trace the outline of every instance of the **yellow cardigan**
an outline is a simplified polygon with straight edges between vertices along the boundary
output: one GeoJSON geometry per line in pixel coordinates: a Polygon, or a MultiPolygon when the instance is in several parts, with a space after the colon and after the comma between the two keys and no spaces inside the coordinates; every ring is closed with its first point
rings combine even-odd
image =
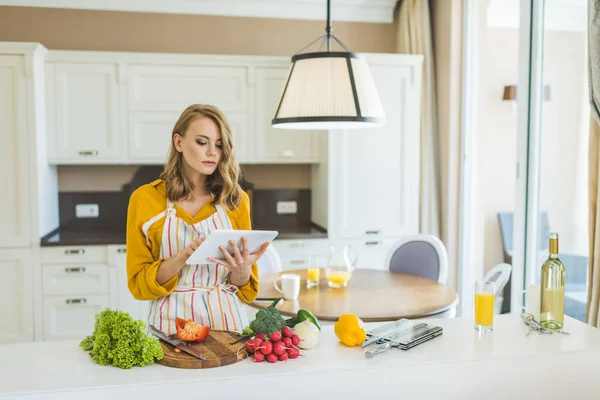
{"type": "MultiPolygon", "coordinates": [[[[161,218],[152,225],[148,231],[149,245],[142,230],[143,224],[166,209],[167,205],[165,182],[160,179],[136,189],[130,197],[127,219],[126,247],[128,287],[134,298],[141,300],[153,300],[170,294],[178,284],[178,274],[162,285],[157,284],[156,277],[158,268],[163,260],[159,258],[165,218],[161,218]]],[[[250,202],[247,194],[243,191],[240,206],[235,210],[227,212],[234,229],[251,230],[250,213],[250,202]]],[[[250,278],[247,284],[238,288],[237,295],[244,303],[250,303],[256,298],[258,291],[258,270],[256,263],[252,265],[250,278]]],[[[217,210],[213,204],[207,203],[194,218],[181,208],[175,205],[176,215],[189,223],[196,223],[212,215],[217,210]]]]}

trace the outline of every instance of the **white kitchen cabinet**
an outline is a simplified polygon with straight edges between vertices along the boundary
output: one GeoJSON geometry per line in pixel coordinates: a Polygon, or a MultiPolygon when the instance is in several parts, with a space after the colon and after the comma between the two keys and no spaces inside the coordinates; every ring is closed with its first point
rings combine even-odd
{"type": "Polygon", "coordinates": [[[0,344],[23,342],[33,341],[34,324],[33,305],[33,286],[31,250],[23,249],[21,250],[0,250],[0,272],[3,288],[0,292],[0,301],[3,305],[0,309],[0,344]]]}
{"type": "Polygon", "coordinates": [[[50,51],[45,66],[47,99],[48,151],[49,161],[53,164],[163,164],[167,156],[174,124],[184,109],[192,104],[211,104],[222,110],[231,125],[236,159],[242,163],[320,163],[322,155],[318,139],[327,132],[277,130],[270,127],[285,83],[290,59],[281,57],[130,53],[71,51],[50,51]]]}
{"type": "MultiPolygon", "coordinates": [[[[129,115],[129,129],[128,158],[128,162],[148,164],[164,164],[167,158],[170,147],[173,127],[180,114],[176,113],[131,112],[129,115]]],[[[249,159],[248,150],[248,143],[246,115],[242,113],[228,113],[227,118],[231,128],[235,150],[236,158],[239,162],[244,162],[249,159]]]]}
{"type": "Polygon", "coordinates": [[[367,55],[368,60],[387,116],[387,125],[377,128],[330,132],[328,147],[329,162],[328,187],[330,221],[328,228],[333,237],[343,239],[381,240],[385,238],[397,238],[418,232],[420,163],[420,119],[419,115],[421,94],[421,57],[401,55],[367,55]]]}
{"type": "Polygon", "coordinates": [[[328,238],[321,238],[317,239],[309,238],[304,239],[276,239],[271,243],[276,249],[280,257],[290,257],[316,255],[328,254],[330,250],[328,238]]]}
{"type": "Polygon", "coordinates": [[[109,256],[107,246],[103,245],[88,246],[62,246],[42,247],[41,252],[41,294],[43,334],[45,340],[55,340],[82,339],[93,331],[95,315],[99,312],[110,306],[110,294],[113,289],[110,280],[109,256]]]}
{"type": "Polygon", "coordinates": [[[63,340],[81,340],[93,332],[95,319],[95,315],[109,306],[109,295],[95,295],[79,294],[81,295],[59,296],[45,296],[43,301],[44,323],[44,337],[46,341],[63,340]]]}
{"type": "Polygon", "coordinates": [[[316,163],[320,161],[320,150],[318,136],[327,132],[298,130],[286,130],[271,128],[271,122],[276,112],[286,80],[289,68],[275,67],[269,68],[256,68],[256,85],[255,98],[256,114],[255,128],[256,142],[256,162],[273,163],[316,163]]]}
{"type": "Polygon", "coordinates": [[[48,154],[49,162],[59,164],[91,164],[118,163],[121,144],[120,115],[118,68],[117,63],[86,63],[48,62],[46,66],[48,110],[53,113],[47,120],[55,124],[48,131],[48,154]]]}
{"type": "Polygon", "coordinates": [[[0,42],[0,136],[2,143],[0,150],[0,166],[5,191],[0,198],[0,274],[4,286],[0,298],[2,305],[0,312],[0,343],[10,343],[31,341],[37,338],[40,326],[40,286],[38,251],[39,239],[58,226],[58,191],[56,168],[48,165],[46,158],[46,135],[44,97],[44,58],[48,52],[42,45],[33,43],[0,42]]]}
{"type": "Polygon", "coordinates": [[[109,272],[106,264],[84,264],[80,265],[64,264],[62,265],[44,265],[42,269],[42,277],[43,281],[42,286],[44,295],[58,295],[83,293],[90,294],[104,294],[109,292],[109,272]]]}
{"type": "Polygon", "coordinates": [[[41,249],[42,259],[42,263],[49,264],[74,263],[74,264],[83,265],[91,263],[102,263],[107,264],[109,257],[107,250],[107,246],[101,245],[86,245],[84,246],[54,246],[44,247],[41,249]]]}
{"type": "Polygon", "coordinates": [[[275,248],[281,260],[283,270],[293,270],[310,268],[315,256],[328,257],[330,253],[329,240],[324,238],[322,239],[280,239],[274,240],[272,244],[275,248]]]}
{"type": "Polygon", "coordinates": [[[175,113],[135,113],[133,112],[128,114],[128,160],[149,164],[164,164],[167,158],[170,147],[171,139],[171,134],[174,123],[179,116],[175,113]]]}
{"type": "Polygon", "coordinates": [[[358,255],[355,267],[362,269],[389,270],[389,265],[385,265],[385,260],[388,253],[397,241],[393,239],[383,240],[373,240],[369,239],[355,242],[354,243],[358,250],[358,255]]]}
{"type": "Polygon", "coordinates": [[[230,123],[239,161],[247,160],[248,132],[246,119],[247,105],[247,75],[245,66],[159,65],[134,65],[127,66],[127,105],[126,110],[129,141],[127,162],[136,163],[163,164],[167,156],[174,125],[184,109],[193,104],[209,104],[218,107],[225,115],[230,123]]]}
{"type": "Polygon", "coordinates": [[[133,297],[127,286],[126,253],[126,246],[112,245],[108,247],[110,261],[111,289],[110,293],[111,297],[111,307],[129,313],[134,320],[140,319],[146,323],[148,315],[148,306],[150,302],[137,300],[133,297]]]}
{"type": "Polygon", "coordinates": [[[0,55],[0,135],[2,142],[0,149],[0,166],[4,190],[0,199],[0,220],[2,224],[0,231],[0,248],[9,248],[29,246],[32,240],[31,225],[31,206],[30,195],[31,173],[29,166],[28,145],[29,130],[27,108],[27,85],[25,73],[25,57],[16,55],[0,55]]]}
{"type": "Polygon", "coordinates": [[[133,62],[127,66],[128,96],[128,111],[159,112],[178,112],[177,117],[188,106],[192,104],[211,104],[224,111],[235,112],[245,112],[247,107],[246,90],[247,85],[246,78],[247,74],[245,66],[171,65],[161,65],[160,59],[156,58],[154,65],[137,65],[133,62]]]}
{"type": "Polygon", "coordinates": [[[310,268],[311,260],[311,256],[297,256],[293,257],[281,257],[282,267],[283,271],[298,270],[310,268]]]}

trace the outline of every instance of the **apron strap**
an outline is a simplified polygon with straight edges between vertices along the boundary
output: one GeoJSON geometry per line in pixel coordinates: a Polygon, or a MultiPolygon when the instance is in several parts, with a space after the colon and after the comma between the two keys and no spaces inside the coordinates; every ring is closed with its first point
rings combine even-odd
{"type": "Polygon", "coordinates": [[[150,245],[149,237],[148,235],[148,231],[153,224],[159,220],[167,215],[167,210],[165,210],[160,213],[154,216],[149,220],[145,223],[143,224],[142,229],[142,230],[144,234],[148,245],[150,245]]]}

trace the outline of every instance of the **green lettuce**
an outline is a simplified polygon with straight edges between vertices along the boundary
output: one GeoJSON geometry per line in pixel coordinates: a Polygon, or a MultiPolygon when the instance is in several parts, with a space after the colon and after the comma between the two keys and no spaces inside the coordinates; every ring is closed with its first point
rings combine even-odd
{"type": "Polygon", "coordinates": [[[128,313],[117,310],[112,310],[108,308],[95,315],[94,332],[82,340],[79,346],[84,350],[89,352],[95,363],[102,365],[111,365],[124,369],[129,369],[136,365],[142,367],[148,364],[153,364],[155,360],[161,360],[163,356],[163,351],[158,341],[146,335],[144,322],[140,320],[133,320],[128,313]]]}

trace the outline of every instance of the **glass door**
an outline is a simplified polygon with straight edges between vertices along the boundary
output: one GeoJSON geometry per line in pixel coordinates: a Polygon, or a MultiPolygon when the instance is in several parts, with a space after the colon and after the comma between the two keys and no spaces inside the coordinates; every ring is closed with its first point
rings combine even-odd
{"type": "Polygon", "coordinates": [[[521,293],[528,284],[540,282],[540,267],[548,254],[548,234],[553,231],[559,234],[559,255],[566,268],[565,314],[581,320],[585,318],[587,295],[588,229],[588,133],[590,117],[587,88],[587,0],[463,0],[464,6],[462,152],[461,174],[459,275],[458,288],[461,299],[459,314],[470,317],[473,311],[473,282],[483,277],[490,278],[496,266],[505,263],[511,265],[510,279],[496,297],[496,313],[520,313],[523,301],[521,293]]]}
{"type": "Polygon", "coordinates": [[[528,150],[526,222],[526,237],[524,285],[540,282],[542,262],[548,257],[548,234],[555,231],[559,236],[559,257],[566,267],[565,314],[583,321],[585,317],[587,297],[588,237],[588,144],[590,113],[588,89],[587,60],[587,0],[546,0],[533,2],[531,10],[532,26],[530,47],[532,56],[531,61],[528,133],[528,150]]]}
{"type": "Polygon", "coordinates": [[[529,50],[522,45],[530,42],[530,7],[523,10],[523,2],[519,0],[464,0],[465,11],[463,28],[466,32],[463,44],[463,122],[461,180],[461,210],[459,276],[460,313],[467,318],[473,314],[473,281],[484,278],[492,279],[501,264],[510,264],[512,269],[508,282],[496,292],[495,305],[496,313],[505,313],[511,310],[512,293],[523,287],[525,244],[526,185],[523,162],[526,158],[527,138],[527,125],[522,122],[522,115],[528,114],[527,101],[529,70],[529,50]]]}

